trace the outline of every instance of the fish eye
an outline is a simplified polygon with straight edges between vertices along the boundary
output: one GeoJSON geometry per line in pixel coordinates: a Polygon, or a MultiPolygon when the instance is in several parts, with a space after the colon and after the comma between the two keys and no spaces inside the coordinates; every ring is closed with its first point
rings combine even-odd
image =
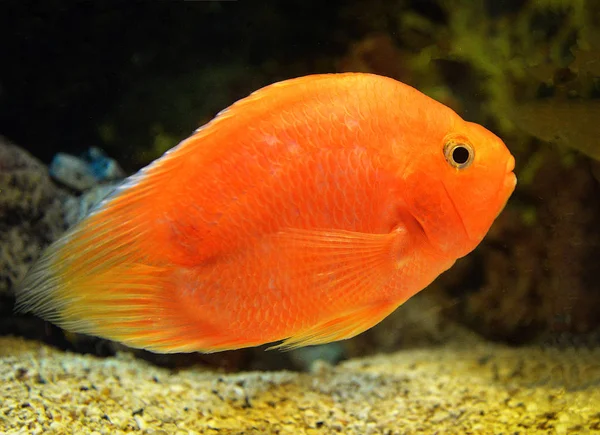
{"type": "Polygon", "coordinates": [[[464,169],[471,165],[474,159],[474,149],[472,145],[466,141],[462,140],[449,140],[444,147],[444,154],[446,159],[450,165],[458,169],[464,169]]]}

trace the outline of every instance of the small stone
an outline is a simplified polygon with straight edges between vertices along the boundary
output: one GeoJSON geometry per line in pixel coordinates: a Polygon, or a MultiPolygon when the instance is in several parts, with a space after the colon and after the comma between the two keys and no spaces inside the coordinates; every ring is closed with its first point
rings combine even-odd
{"type": "Polygon", "coordinates": [[[136,415],[135,414],[134,419],[139,430],[145,430],[147,427],[146,423],[144,419],[141,415],[136,415]]]}

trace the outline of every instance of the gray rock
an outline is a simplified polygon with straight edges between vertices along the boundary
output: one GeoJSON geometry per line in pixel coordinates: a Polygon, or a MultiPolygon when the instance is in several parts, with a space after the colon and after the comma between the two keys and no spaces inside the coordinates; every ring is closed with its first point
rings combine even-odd
{"type": "Polygon", "coordinates": [[[4,138],[0,136],[0,295],[10,295],[12,289],[23,277],[45,247],[61,235],[66,228],[63,204],[71,196],[53,184],[50,178],[46,167],[26,151],[12,144],[4,138]]]}
{"type": "Polygon", "coordinates": [[[97,185],[84,193],[78,197],[72,197],[66,200],[64,205],[65,209],[65,218],[66,222],[69,227],[80,221],[105,198],[121,183],[119,182],[114,182],[105,184],[97,185]]]}

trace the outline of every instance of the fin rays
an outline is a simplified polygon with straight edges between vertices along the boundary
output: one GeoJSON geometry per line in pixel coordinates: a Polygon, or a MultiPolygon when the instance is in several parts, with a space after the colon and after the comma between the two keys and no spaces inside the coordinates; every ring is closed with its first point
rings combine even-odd
{"type": "Polygon", "coordinates": [[[329,342],[351,338],[378,323],[395,309],[398,305],[389,303],[382,303],[361,308],[343,315],[332,318],[305,330],[285,340],[280,344],[270,347],[270,349],[292,350],[299,347],[311,345],[325,344],[329,342]]]}

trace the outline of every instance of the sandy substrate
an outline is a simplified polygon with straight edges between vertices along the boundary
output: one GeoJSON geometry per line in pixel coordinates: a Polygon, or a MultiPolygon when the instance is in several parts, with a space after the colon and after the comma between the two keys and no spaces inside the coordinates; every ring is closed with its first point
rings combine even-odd
{"type": "Polygon", "coordinates": [[[513,349],[484,343],[461,347],[415,350],[345,362],[336,367],[317,362],[310,373],[276,372],[257,372],[225,374],[194,367],[177,371],[154,367],[125,353],[104,359],[63,352],[32,342],[2,336],[0,343],[0,433],[89,434],[143,433],[148,434],[330,434],[575,434],[600,433],[600,350],[513,349]]]}

